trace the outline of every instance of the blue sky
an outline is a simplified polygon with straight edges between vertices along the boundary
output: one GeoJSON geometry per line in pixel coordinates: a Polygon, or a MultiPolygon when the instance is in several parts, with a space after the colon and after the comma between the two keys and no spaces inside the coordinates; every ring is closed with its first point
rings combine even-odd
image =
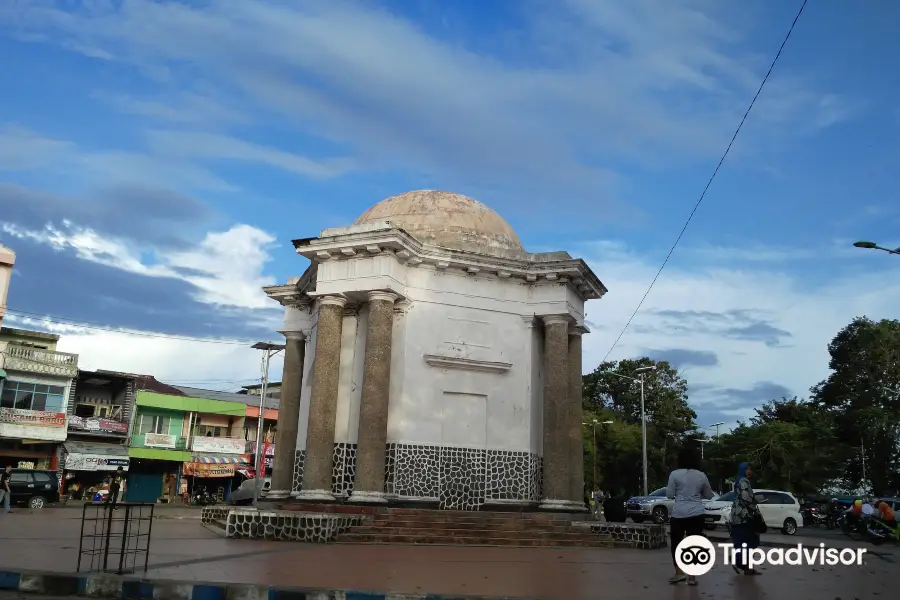
{"type": "MultiPolygon", "coordinates": [[[[541,0],[510,2],[191,1],[20,1],[0,4],[0,240],[19,254],[10,295],[10,309],[117,327],[187,336],[272,337],[279,312],[258,288],[300,274],[305,266],[288,241],[351,222],[371,204],[410,189],[446,189],[480,199],[510,221],[529,251],[564,250],[587,259],[611,293],[587,307],[594,332],[586,340],[586,369],[603,358],[652,278],[724,149],[796,13],[800,2],[541,0]]],[[[884,254],[849,248],[860,237],[900,246],[898,189],[900,60],[900,5],[868,1],[810,3],[725,165],[655,290],[611,357],[649,354],[670,358],[684,369],[701,423],[745,417],[749,408],[782,393],[802,395],[827,373],[826,342],[853,316],[897,317],[900,259],[884,254]]],[[[153,372],[160,378],[229,388],[256,377],[256,356],[237,346],[127,336],[67,327],[65,343],[87,366],[153,372]]]]}

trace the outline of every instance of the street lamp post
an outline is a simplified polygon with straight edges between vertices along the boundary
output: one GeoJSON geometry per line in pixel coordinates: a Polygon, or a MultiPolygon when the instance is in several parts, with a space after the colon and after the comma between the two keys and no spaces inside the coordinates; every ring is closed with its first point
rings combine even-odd
{"type": "Polygon", "coordinates": [[[263,351],[261,370],[261,384],[255,453],[256,463],[256,477],[254,489],[253,506],[258,508],[258,503],[261,490],[261,484],[265,471],[265,455],[263,441],[263,434],[265,407],[265,401],[267,394],[269,366],[271,357],[284,349],[284,345],[265,342],[258,342],[251,347],[263,351]]]}
{"type": "Polygon", "coordinates": [[[593,469],[592,488],[597,486],[598,476],[597,445],[596,436],[596,425],[604,425],[613,424],[612,420],[600,422],[595,419],[593,419],[591,423],[583,422],[582,425],[590,425],[592,429],[592,455],[593,469]]]}
{"type": "Polygon", "coordinates": [[[611,371],[603,371],[604,373],[639,382],[640,386],[640,403],[641,423],[642,445],[643,496],[648,496],[648,469],[647,446],[646,424],[645,403],[645,397],[644,374],[650,371],[656,370],[656,365],[641,367],[634,370],[634,373],[639,375],[639,379],[627,376],[611,371]]]}
{"type": "Polygon", "coordinates": [[[718,442],[719,436],[719,428],[720,426],[726,424],[724,422],[720,422],[709,425],[708,428],[716,427],[716,439],[718,442]]]}
{"type": "Polygon", "coordinates": [[[893,249],[883,247],[875,243],[868,241],[858,241],[853,244],[854,247],[866,249],[874,249],[883,251],[887,252],[891,254],[900,255],[900,247],[893,249]]]}

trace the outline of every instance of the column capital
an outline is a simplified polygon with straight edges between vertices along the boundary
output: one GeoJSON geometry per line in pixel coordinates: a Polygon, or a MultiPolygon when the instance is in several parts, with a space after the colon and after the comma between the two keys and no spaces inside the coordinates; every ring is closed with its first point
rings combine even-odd
{"type": "Polygon", "coordinates": [[[307,334],[303,331],[296,330],[298,331],[279,331],[287,340],[298,340],[302,341],[307,338],[307,334]]]}
{"type": "Polygon", "coordinates": [[[399,298],[397,294],[387,291],[377,290],[369,291],[367,295],[367,299],[369,302],[378,301],[386,301],[392,303],[396,302],[399,298]]]}
{"type": "Polygon", "coordinates": [[[334,295],[328,295],[324,296],[321,296],[316,299],[320,307],[328,305],[339,306],[337,307],[344,308],[347,304],[347,298],[342,296],[334,295]]]}
{"type": "Polygon", "coordinates": [[[565,313],[561,315],[546,315],[540,317],[546,327],[547,326],[562,324],[569,325],[571,322],[571,317],[565,313]]]}
{"type": "Polygon", "coordinates": [[[589,333],[589,331],[585,326],[575,325],[569,329],[569,336],[581,336],[585,334],[589,333]]]}

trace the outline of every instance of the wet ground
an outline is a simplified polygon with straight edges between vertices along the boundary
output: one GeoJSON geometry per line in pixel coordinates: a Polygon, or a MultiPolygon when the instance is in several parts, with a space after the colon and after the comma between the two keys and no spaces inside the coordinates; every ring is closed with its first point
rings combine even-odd
{"type": "MultiPolygon", "coordinates": [[[[417,594],[455,593],[564,600],[593,600],[599,597],[729,599],[794,598],[851,599],[895,597],[890,590],[898,567],[892,555],[879,548],[880,556],[868,554],[863,567],[768,566],[760,577],[737,576],[729,567],[719,564],[694,587],[667,584],[672,568],[670,550],[642,550],[408,546],[322,545],[277,542],[226,540],[201,527],[195,510],[185,509],[183,515],[172,509],[171,517],[153,520],[147,578],[210,582],[263,583],[274,586],[390,591],[417,594]]],[[[41,512],[13,514],[0,518],[0,567],[73,572],[77,567],[82,512],[69,509],[45,509],[41,512]]],[[[790,536],[791,543],[815,540],[816,547],[822,539],[806,536],[790,536]]],[[[841,545],[861,545],[845,539],[841,545]]],[[[842,536],[834,536],[834,547],[842,536]]]]}

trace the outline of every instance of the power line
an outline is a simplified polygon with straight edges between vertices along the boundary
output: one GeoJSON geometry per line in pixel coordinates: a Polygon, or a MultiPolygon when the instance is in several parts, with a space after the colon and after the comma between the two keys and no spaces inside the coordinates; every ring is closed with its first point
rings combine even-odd
{"type": "Polygon", "coordinates": [[[684,225],[644,295],[613,344],[601,362],[605,362],[617,345],[639,311],[683,236],[716,176],[729,153],[750,112],[761,93],[784,49],[794,28],[803,12],[808,0],[804,0],[793,21],[756,93],[750,103],[727,147],[714,170],[698,200],[695,204],[684,225]]]}
{"type": "Polygon", "coordinates": [[[83,322],[51,315],[46,315],[13,309],[7,309],[7,314],[19,318],[40,321],[45,321],[51,324],[76,327],[87,329],[140,337],[166,339],[182,341],[248,346],[252,345],[256,341],[218,338],[206,338],[130,330],[101,325],[94,323],[83,322]]]}

